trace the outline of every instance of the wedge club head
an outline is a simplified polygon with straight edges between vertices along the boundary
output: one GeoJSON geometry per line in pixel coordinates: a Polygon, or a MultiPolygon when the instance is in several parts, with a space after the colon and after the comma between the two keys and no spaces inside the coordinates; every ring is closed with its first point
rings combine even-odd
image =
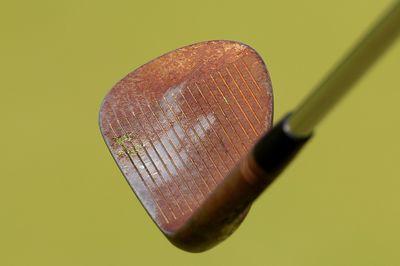
{"type": "Polygon", "coordinates": [[[142,66],[129,74],[115,85],[106,96],[101,107],[99,118],[100,128],[104,139],[114,159],[134,192],[150,216],[159,228],[173,244],[188,251],[197,252],[205,250],[215,245],[227,237],[236,229],[247,213],[251,200],[247,199],[242,202],[228,202],[235,192],[228,189],[230,185],[227,178],[264,132],[271,128],[273,115],[273,99],[271,82],[266,66],[256,51],[244,44],[232,41],[208,41],[187,46],[168,53],[142,66]]]}

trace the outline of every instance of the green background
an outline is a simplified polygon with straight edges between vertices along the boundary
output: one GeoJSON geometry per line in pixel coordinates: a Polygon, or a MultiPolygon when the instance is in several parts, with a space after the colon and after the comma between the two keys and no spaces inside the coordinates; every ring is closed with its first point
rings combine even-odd
{"type": "Polygon", "coordinates": [[[0,146],[0,265],[97,265],[366,265],[400,265],[400,228],[399,192],[400,180],[399,106],[400,92],[400,42],[396,43],[319,128],[315,137],[297,159],[255,204],[245,222],[231,238],[206,253],[192,254],[181,251],[171,245],[153,224],[127,185],[104,144],[97,125],[98,110],[103,97],[115,82],[137,67],[166,52],[191,43],[213,39],[230,39],[242,41],[254,47],[266,61],[273,81],[275,100],[275,120],[294,107],[391,2],[358,0],[322,1],[210,1],[75,1],[4,1],[0,2],[0,146]]]}

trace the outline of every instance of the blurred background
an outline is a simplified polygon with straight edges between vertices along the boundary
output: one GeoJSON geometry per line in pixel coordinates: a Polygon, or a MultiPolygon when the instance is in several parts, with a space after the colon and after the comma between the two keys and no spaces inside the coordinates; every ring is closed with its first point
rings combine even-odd
{"type": "Polygon", "coordinates": [[[92,1],[84,0],[56,1],[39,0],[35,1],[2,1],[0,5],[0,146],[0,265],[59,265],[175,265],[400,265],[400,223],[399,194],[400,178],[399,106],[400,92],[400,41],[396,43],[319,128],[312,140],[297,159],[254,205],[248,217],[236,233],[216,248],[202,254],[192,254],[181,251],[170,244],[148,217],[116,166],[103,141],[98,128],[98,110],[103,97],[112,86],[129,72],[165,52],[196,42],[213,39],[229,39],[244,42],[256,49],[264,59],[272,77],[275,99],[275,122],[298,103],[392,2],[388,0],[376,1],[346,0],[330,1],[239,1],[227,0],[177,1],[92,1]]]}

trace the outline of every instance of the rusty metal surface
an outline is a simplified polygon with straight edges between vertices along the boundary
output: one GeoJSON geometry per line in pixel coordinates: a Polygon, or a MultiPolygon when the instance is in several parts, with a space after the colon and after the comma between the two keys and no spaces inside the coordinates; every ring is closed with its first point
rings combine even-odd
{"type": "Polygon", "coordinates": [[[100,128],[111,153],[128,182],[154,221],[164,233],[172,234],[177,231],[184,225],[230,171],[249,150],[262,133],[271,127],[273,104],[271,83],[264,62],[253,49],[240,43],[228,41],[211,41],[196,44],[175,50],[152,61],[132,72],[115,85],[105,98],[100,111],[100,128]]]}

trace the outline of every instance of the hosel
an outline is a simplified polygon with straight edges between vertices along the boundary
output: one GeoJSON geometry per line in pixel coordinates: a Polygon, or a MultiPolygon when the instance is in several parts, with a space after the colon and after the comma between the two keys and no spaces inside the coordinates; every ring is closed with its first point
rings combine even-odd
{"type": "Polygon", "coordinates": [[[174,245],[191,252],[199,252],[207,250],[222,241],[235,231],[246,215],[252,203],[285,168],[303,146],[312,137],[302,138],[295,138],[289,135],[285,130],[285,124],[289,116],[287,116],[260,139],[248,155],[244,157],[223,181],[218,186],[193,215],[184,227],[173,235],[167,236],[174,245]]]}

